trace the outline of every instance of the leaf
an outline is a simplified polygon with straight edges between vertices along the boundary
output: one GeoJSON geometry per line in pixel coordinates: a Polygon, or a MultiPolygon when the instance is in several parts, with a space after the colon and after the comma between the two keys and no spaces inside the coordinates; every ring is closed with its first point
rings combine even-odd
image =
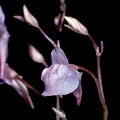
{"type": "Polygon", "coordinates": [[[39,28],[39,25],[37,20],[29,11],[26,6],[25,4],[23,7],[23,9],[24,17],[26,22],[31,25],[35,27],[39,28]]]}
{"type": "Polygon", "coordinates": [[[74,31],[75,32],[80,33],[78,34],[88,35],[88,31],[86,27],[76,19],[72,17],[65,16],[65,19],[68,23],[68,25],[65,25],[66,27],[74,31]]]}
{"type": "Polygon", "coordinates": [[[40,63],[41,63],[46,67],[48,67],[48,65],[45,60],[43,56],[34,46],[30,45],[29,46],[29,54],[33,61],[40,63]]]}

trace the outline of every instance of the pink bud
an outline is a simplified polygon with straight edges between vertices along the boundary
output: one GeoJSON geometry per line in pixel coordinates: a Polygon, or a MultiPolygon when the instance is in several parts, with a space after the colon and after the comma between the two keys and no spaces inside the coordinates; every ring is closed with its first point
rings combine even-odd
{"type": "Polygon", "coordinates": [[[33,45],[29,45],[29,54],[33,61],[40,63],[41,63],[46,67],[48,67],[48,65],[45,60],[43,56],[33,45]]]}

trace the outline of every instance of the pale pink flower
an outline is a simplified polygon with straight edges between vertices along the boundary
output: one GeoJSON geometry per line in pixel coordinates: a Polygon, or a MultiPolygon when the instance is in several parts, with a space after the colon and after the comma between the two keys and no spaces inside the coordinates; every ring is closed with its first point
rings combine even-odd
{"type": "Polygon", "coordinates": [[[44,96],[53,96],[62,95],[66,95],[73,92],[77,100],[78,102],[79,100],[78,106],[81,100],[82,94],[81,82],[82,78],[82,73],[81,73],[76,70],[70,65],[66,56],[64,52],[59,46],[59,44],[57,48],[56,46],[56,48],[52,50],[51,54],[52,64],[49,68],[46,68],[42,71],[41,78],[45,85],[45,88],[43,93],[41,94],[44,96]]]}

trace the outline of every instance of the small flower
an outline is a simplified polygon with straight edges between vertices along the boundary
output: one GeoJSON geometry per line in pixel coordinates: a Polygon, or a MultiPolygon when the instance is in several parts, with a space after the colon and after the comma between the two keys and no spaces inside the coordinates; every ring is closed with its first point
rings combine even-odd
{"type": "Polygon", "coordinates": [[[17,74],[19,73],[17,73],[12,69],[10,68],[6,62],[8,54],[8,44],[10,35],[9,34],[7,30],[7,28],[4,23],[5,17],[5,16],[2,10],[1,5],[0,7],[0,81],[1,79],[0,84],[1,84],[5,83],[13,87],[25,100],[31,107],[32,108],[34,108],[34,106],[29,95],[28,90],[25,84],[20,81],[20,80],[18,79],[22,77],[17,74]],[[16,78],[14,77],[19,76],[16,78]]]}
{"type": "MultiPolygon", "coordinates": [[[[81,95],[82,90],[80,89],[76,89],[79,88],[79,84],[81,86],[82,73],[79,72],[72,67],[71,66],[69,63],[67,58],[64,52],[59,46],[59,45],[54,49],[53,49],[51,53],[52,61],[52,65],[48,68],[46,68],[42,71],[41,78],[45,85],[45,89],[43,93],[41,94],[44,96],[53,96],[62,95],[66,95],[73,92],[78,90],[78,93],[79,91],[81,95]]],[[[76,98],[76,95],[75,96],[76,98]]]]}

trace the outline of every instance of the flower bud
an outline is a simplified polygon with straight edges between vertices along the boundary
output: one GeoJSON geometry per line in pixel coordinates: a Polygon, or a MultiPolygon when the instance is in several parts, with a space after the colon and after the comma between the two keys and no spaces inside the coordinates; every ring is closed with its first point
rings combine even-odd
{"type": "Polygon", "coordinates": [[[75,32],[80,33],[78,34],[88,35],[88,31],[86,27],[80,23],[77,19],[70,17],[65,16],[65,19],[68,23],[68,25],[65,25],[66,27],[74,31],[75,32]]]}
{"type": "Polygon", "coordinates": [[[26,22],[31,25],[35,27],[39,28],[39,25],[37,20],[29,11],[26,6],[25,4],[23,7],[23,9],[24,17],[26,22]]]}
{"type": "Polygon", "coordinates": [[[34,46],[30,45],[29,46],[29,54],[33,61],[35,62],[42,63],[45,67],[49,67],[48,66],[43,56],[34,46]]]}

